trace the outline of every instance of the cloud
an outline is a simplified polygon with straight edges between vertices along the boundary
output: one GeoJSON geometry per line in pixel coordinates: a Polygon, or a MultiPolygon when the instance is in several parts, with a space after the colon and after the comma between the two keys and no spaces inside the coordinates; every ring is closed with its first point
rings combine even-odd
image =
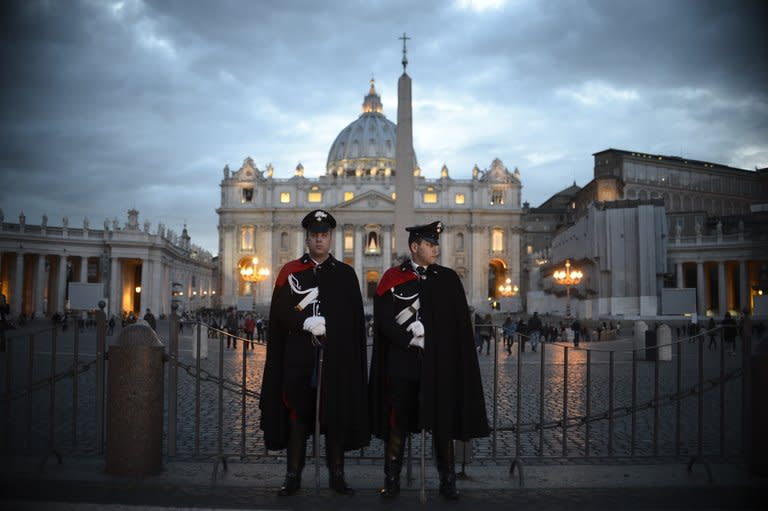
{"type": "Polygon", "coordinates": [[[622,103],[638,101],[639,97],[638,91],[631,89],[622,89],[612,86],[607,83],[596,81],[591,81],[572,88],[566,87],[555,90],[556,95],[572,99],[584,106],[607,106],[612,103],[622,103]]]}
{"type": "Polygon", "coordinates": [[[410,1],[364,2],[289,0],[278,2],[143,0],[54,2],[33,0],[0,3],[0,56],[5,66],[0,78],[0,172],[6,185],[0,187],[0,207],[10,219],[23,209],[29,219],[88,216],[97,226],[102,218],[124,217],[130,206],[139,208],[142,220],[162,221],[179,233],[185,221],[195,242],[216,253],[218,246],[216,209],[224,164],[236,169],[247,155],[262,168],[272,162],[276,177],[289,178],[300,161],[309,177],[324,174],[327,153],[337,134],[357,117],[372,74],[389,119],[395,121],[403,32],[408,32],[408,73],[413,78],[414,144],[424,174],[435,178],[445,162],[454,178],[468,178],[475,163],[485,169],[496,156],[509,168],[520,167],[525,199],[536,205],[576,179],[582,185],[592,177],[592,153],[611,147],[666,154],[684,153],[689,157],[747,168],[768,167],[768,70],[768,34],[759,23],[768,17],[768,4],[759,1],[685,0],[645,3],[610,0],[475,2],[410,1]]]}

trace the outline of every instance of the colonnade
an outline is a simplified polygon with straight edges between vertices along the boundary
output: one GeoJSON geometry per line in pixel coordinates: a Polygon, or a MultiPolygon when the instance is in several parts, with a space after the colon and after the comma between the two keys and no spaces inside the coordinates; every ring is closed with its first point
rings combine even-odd
{"type": "Polygon", "coordinates": [[[745,260],[700,260],[696,261],[679,261],[675,262],[676,288],[696,288],[697,306],[697,313],[701,316],[708,312],[722,318],[727,311],[737,315],[744,309],[752,310],[752,292],[751,287],[753,279],[751,275],[753,262],[745,260]]]}
{"type": "Polygon", "coordinates": [[[59,254],[22,251],[0,253],[0,292],[5,295],[10,307],[10,317],[18,317],[22,315],[28,318],[49,317],[56,313],[62,314],[69,308],[68,283],[103,283],[109,313],[119,315],[124,311],[132,311],[138,314],[149,308],[156,314],[168,314],[170,310],[172,283],[181,282],[181,291],[174,300],[182,302],[182,309],[210,307],[214,293],[211,280],[203,276],[193,277],[181,268],[172,268],[170,262],[128,257],[107,257],[101,254],[91,253],[71,254],[66,251],[59,254]]]}

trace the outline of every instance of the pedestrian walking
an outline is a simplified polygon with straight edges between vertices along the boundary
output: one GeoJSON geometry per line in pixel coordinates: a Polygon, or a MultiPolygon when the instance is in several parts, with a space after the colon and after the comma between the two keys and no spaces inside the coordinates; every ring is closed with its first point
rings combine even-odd
{"type": "Polygon", "coordinates": [[[581,325],[578,319],[574,319],[573,323],[571,324],[571,328],[573,332],[573,343],[575,347],[579,347],[580,340],[581,334],[581,325]]]}
{"type": "Polygon", "coordinates": [[[277,494],[284,496],[295,494],[301,487],[302,470],[305,464],[306,438],[313,433],[324,432],[330,487],[339,494],[354,493],[345,480],[344,469],[344,451],[363,448],[370,440],[366,387],[367,359],[364,313],[359,281],[352,267],[334,258],[330,251],[335,220],[331,214],[322,210],[315,210],[305,216],[301,225],[305,229],[308,251],[301,258],[288,262],[279,272],[273,292],[269,316],[269,334],[260,401],[261,424],[267,449],[276,450],[287,448],[285,481],[277,494]]]}
{"type": "Polygon", "coordinates": [[[709,339],[708,350],[716,350],[717,348],[716,334],[717,334],[716,328],[716,323],[714,317],[710,316],[708,323],[707,328],[709,339]]]}
{"type": "Polygon", "coordinates": [[[502,326],[505,342],[505,346],[508,354],[511,354],[511,351],[513,344],[516,331],[516,324],[511,315],[507,315],[507,316],[502,326]]]}
{"type": "Polygon", "coordinates": [[[248,340],[248,346],[253,350],[254,334],[256,327],[256,321],[250,313],[245,316],[243,325],[247,340],[248,340]]]}
{"type": "Polygon", "coordinates": [[[528,332],[531,345],[532,351],[536,352],[539,341],[542,324],[537,312],[535,311],[528,324],[528,332]]]}
{"type": "Polygon", "coordinates": [[[735,341],[737,334],[737,323],[731,316],[729,312],[726,312],[722,321],[721,324],[723,332],[723,338],[724,346],[728,347],[730,355],[734,356],[736,353],[735,341]]]}
{"type": "Polygon", "coordinates": [[[409,433],[420,432],[423,444],[426,431],[431,431],[439,480],[439,492],[443,497],[454,500],[459,497],[454,466],[454,439],[466,441],[472,438],[488,436],[489,431],[469,309],[462,283],[454,270],[436,264],[442,223],[434,223],[406,228],[411,259],[387,271],[379,282],[374,298],[374,340],[370,376],[371,425],[374,433],[385,441],[384,486],[380,493],[382,497],[398,496],[405,441],[409,433]]]}
{"type": "Polygon", "coordinates": [[[490,349],[490,340],[492,336],[492,319],[490,314],[486,314],[482,319],[480,323],[477,327],[479,337],[479,341],[478,353],[482,354],[484,344],[486,347],[486,355],[489,355],[490,349]]]}
{"type": "Polygon", "coordinates": [[[156,331],[157,324],[156,319],[154,315],[151,311],[150,308],[147,308],[145,314],[143,318],[149,325],[152,329],[156,331]]]}
{"type": "Polygon", "coordinates": [[[237,349],[238,321],[234,310],[231,307],[228,311],[227,316],[225,322],[225,329],[227,332],[227,348],[237,349]]]}

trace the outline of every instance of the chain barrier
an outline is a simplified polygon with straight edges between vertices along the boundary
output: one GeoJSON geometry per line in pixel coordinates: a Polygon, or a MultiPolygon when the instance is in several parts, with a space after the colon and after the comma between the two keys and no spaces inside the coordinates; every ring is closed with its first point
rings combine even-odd
{"type": "Polygon", "coordinates": [[[39,391],[68,378],[75,378],[87,371],[98,362],[98,357],[90,361],[86,362],[78,362],[77,367],[72,365],[67,369],[53,376],[48,376],[35,381],[27,386],[22,390],[14,392],[7,393],[3,396],[2,401],[12,401],[20,398],[29,396],[35,392],[39,391]]]}
{"type": "MultiPolygon", "coordinates": [[[[661,396],[658,400],[652,399],[644,403],[639,404],[634,408],[630,406],[617,408],[612,415],[607,411],[589,416],[569,416],[566,424],[562,419],[547,422],[542,424],[536,422],[532,423],[523,423],[516,425],[497,427],[496,431],[507,431],[516,432],[519,427],[520,433],[528,433],[537,432],[541,430],[556,429],[564,427],[568,429],[611,418],[616,419],[629,416],[637,412],[653,409],[657,407],[662,408],[670,406],[676,402],[699,394],[699,385],[698,383],[686,390],[661,396]]],[[[743,369],[739,368],[728,373],[722,378],[712,378],[704,381],[701,392],[705,393],[715,389],[720,385],[743,376],[743,369]]]]}
{"type": "Polygon", "coordinates": [[[223,389],[234,393],[244,393],[246,396],[260,399],[260,393],[247,389],[243,392],[242,383],[224,378],[220,378],[208,371],[202,368],[200,370],[199,376],[194,366],[182,362],[171,356],[168,358],[173,361],[179,367],[185,370],[190,377],[200,379],[200,381],[209,382],[222,386],[223,389]]]}
{"type": "MultiPolygon", "coordinates": [[[[658,400],[652,399],[633,407],[622,407],[615,409],[612,418],[617,419],[642,411],[666,407],[690,397],[711,391],[728,382],[742,377],[744,373],[743,368],[738,368],[725,374],[723,378],[710,378],[704,381],[702,387],[697,383],[685,390],[660,396],[658,400]]],[[[596,414],[568,417],[565,423],[562,419],[541,423],[535,422],[496,427],[495,432],[515,432],[519,429],[520,433],[528,433],[561,428],[572,428],[611,418],[611,414],[607,411],[596,414]]],[[[78,377],[97,363],[99,356],[91,360],[73,365],[53,376],[44,377],[28,385],[22,390],[7,393],[2,397],[2,401],[11,401],[25,397],[66,379],[78,377]]],[[[185,363],[172,355],[167,358],[185,371],[190,377],[213,383],[234,394],[244,394],[248,397],[260,399],[260,392],[242,388],[242,383],[225,378],[221,378],[202,368],[198,374],[195,366],[185,363]]],[[[251,342],[256,345],[267,346],[264,342],[251,341],[237,337],[245,342],[251,342]]],[[[212,328],[216,332],[226,335],[231,335],[224,331],[212,328]]]]}

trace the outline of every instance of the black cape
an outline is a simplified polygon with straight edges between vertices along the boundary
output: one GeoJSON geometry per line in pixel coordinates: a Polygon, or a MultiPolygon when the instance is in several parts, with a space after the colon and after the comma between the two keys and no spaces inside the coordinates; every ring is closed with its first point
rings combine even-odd
{"type": "MultiPolygon", "coordinates": [[[[312,382],[316,359],[316,352],[309,334],[301,329],[308,311],[296,311],[295,306],[302,297],[295,295],[287,281],[289,274],[304,285],[316,285],[319,290],[319,313],[326,318],[326,336],[324,352],[320,423],[324,432],[331,430],[340,437],[345,451],[368,445],[370,438],[367,413],[366,381],[367,377],[367,361],[365,327],[362,300],[358,279],[353,269],[331,256],[313,271],[313,264],[306,253],[302,258],[287,263],[278,276],[271,303],[267,349],[260,400],[261,418],[260,424],[267,449],[278,450],[286,447],[289,433],[289,402],[292,410],[297,408],[313,415],[315,392],[312,382]]],[[[315,422],[313,416],[308,425],[313,431],[315,422]]]]}
{"type": "MultiPolygon", "coordinates": [[[[467,301],[460,279],[452,269],[432,264],[427,270],[427,279],[420,282],[420,319],[425,329],[425,344],[422,362],[422,390],[421,422],[409,424],[409,431],[416,432],[422,427],[460,441],[489,435],[484,396],[467,301]]],[[[391,268],[381,280],[386,283],[383,290],[381,284],[374,299],[374,341],[369,384],[369,394],[372,432],[379,438],[386,439],[389,431],[390,406],[387,399],[386,378],[398,372],[388,367],[389,351],[395,344],[405,342],[401,337],[409,333],[393,333],[398,329],[393,325],[396,308],[389,282],[398,282],[397,275],[392,278],[392,272],[411,272],[410,260],[399,267],[391,268]]]]}

